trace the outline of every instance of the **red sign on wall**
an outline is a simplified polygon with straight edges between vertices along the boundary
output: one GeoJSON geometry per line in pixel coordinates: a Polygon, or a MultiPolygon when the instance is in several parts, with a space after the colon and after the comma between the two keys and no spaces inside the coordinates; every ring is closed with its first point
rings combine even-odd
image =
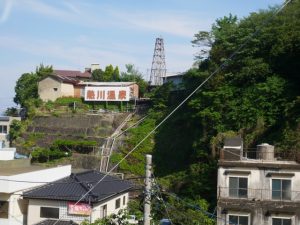
{"type": "Polygon", "coordinates": [[[85,87],[85,101],[129,101],[130,97],[130,88],[128,87],[85,87]]]}
{"type": "Polygon", "coordinates": [[[68,202],[68,212],[69,214],[80,215],[84,215],[88,216],[92,213],[92,209],[90,205],[85,203],[77,203],[77,204],[74,202],[68,202]]]}

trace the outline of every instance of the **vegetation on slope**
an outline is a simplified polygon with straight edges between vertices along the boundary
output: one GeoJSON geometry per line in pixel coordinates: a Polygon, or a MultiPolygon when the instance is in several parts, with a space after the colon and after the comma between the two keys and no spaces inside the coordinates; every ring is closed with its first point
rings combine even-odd
{"type": "MultiPolygon", "coordinates": [[[[191,69],[184,76],[185,91],[179,93],[170,91],[170,87],[166,86],[157,89],[153,97],[153,108],[150,112],[147,120],[154,119],[156,124],[187,95],[223,63],[239,46],[247,41],[247,43],[214,77],[170,118],[154,135],[152,152],[154,160],[155,174],[160,177],[161,183],[167,190],[177,193],[183,198],[194,202],[198,199],[206,199],[212,209],[216,203],[216,169],[217,149],[221,147],[224,137],[240,134],[243,138],[246,148],[253,147],[258,143],[265,142],[275,145],[277,150],[288,152],[293,156],[300,147],[299,77],[300,45],[300,21],[295,18],[300,18],[300,1],[293,1],[278,15],[270,19],[276,8],[254,13],[247,17],[240,20],[231,15],[217,20],[210,32],[200,32],[196,34],[193,43],[199,47],[210,45],[210,50],[204,54],[199,54],[197,58],[198,68],[191,69]],[[256,36],[251,36],[257,29],[261,29],[256,36]]],[[[197,224],[193,221],[188,221],[179,213],[173,221],[174,224],[197,224]]],[[[135,129],[143,132],[143,125],[135,129]]],[[[135,153],[135,160],[142,157],[135,153]]],[[[139,150],[144,153],[142,145],[139,150]]],[[[130,156],[127,161],[133,160],[130,156]]],[[[173,204],[169,200],[167,204],[173,204]]],[[[132,141],[129,136],[128,142],[132,141]]]]}

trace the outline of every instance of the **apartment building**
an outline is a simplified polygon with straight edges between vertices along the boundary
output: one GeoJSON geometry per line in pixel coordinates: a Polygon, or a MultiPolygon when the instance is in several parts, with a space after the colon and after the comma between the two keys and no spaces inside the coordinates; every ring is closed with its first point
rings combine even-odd
{"type": "Polygon", "coordinates": [[[278,153],[274,150],[274,146],[267,144],[258,145],[256,149],[243,149],[243,143],[241,138],[234,138],[225,140],[225,145],[220,154],[220,159],[218,163],[218,186],[217,194],[218,198],[217,209],[218,218],[217,225],[238,225],[296,225],[300,224],[300,164],[295,161],[287,160],[290,158],[278,153]]]}

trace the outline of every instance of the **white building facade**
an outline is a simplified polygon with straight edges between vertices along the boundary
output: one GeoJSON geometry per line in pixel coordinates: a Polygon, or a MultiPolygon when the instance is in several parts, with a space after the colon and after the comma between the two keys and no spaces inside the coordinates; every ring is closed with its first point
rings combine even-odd
{"type": "Polygon", "coordinates": [[[95,204],[91,204],[91,210],[90,214],[82,211],[75,212],[70,209],[69,203],[75,204],[77,202],[61,201],[48,200],[36,199],[29,199],[28,208],[28,225],[35,224],[44,220],[49,219],[58,219],[70,221],[71,220],[79,224],[85,220],[93,223],[96,219],[103,218],[112,214],[116,214],[120,211],[118,210],[127,209],[128,199],[129,198],[128,193],[125,193],[102,202],[95,204]]]}
{"type": "Polygon", "coordinates": [[[267,144],[258,146],[258,149],[252,152],[248,152],[244,151],[239,157],[236,150],[223,148],[227,153],[223,155],[219,161],[218,176],[218,188],[217,192],[218,198],[218,205],[217,209],[218,215],[218,225],[232,224],[249,225],[300,225],[300,164],[294,161],[285,161],[274,158],[274,147],[267,144]],[[231,152],[234,156],[230,157],[231,152]],[[236,157],[240,158],[237,161],[236,157]]]}
{"type": "Polygon", "coordinates": [[[28,166],[30,163],[29,159],[20,159],[16,160],[9,160],[9,162],[2,161],[0,164],[0,225],[27,225],[27,212],[28,200],[23,199],[22,195],[24,190],[27,190],[41,185],[45,182],[49,182],[57,180],[69,175],[70,175],[71,171],[71,165],[51,168],[45,168],[28,166]]]}

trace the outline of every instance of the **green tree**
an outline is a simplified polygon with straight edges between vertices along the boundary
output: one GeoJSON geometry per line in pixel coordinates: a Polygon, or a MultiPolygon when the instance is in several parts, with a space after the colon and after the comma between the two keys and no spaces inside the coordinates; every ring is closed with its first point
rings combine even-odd
{"type": "Polygon", "coordinates": [[[97,81],[99,82],[103,81],[103,76],[104,72],[100,69],[95,69],[92,73],[92,79],[93,81],[97,81]]]}
{"type": "Polygon", "coordinates": [[[113,81],[113,79],[114,69],[112,65],[111,64],[107,66],[106,66],[105,70],[103,74],[103,81],[109,82],[107,81],[113,81]]]}
{"type": "Polygon", "coordinates": [[[114,81],[120,81],[120,74],[118,66],[116,66],[113,72],[112,79],[114,81]]]}
{"type": "Polygon", "coordinates": [[[9,135],[10,143],[12,143],[15,139],[19,137],[22,131],[22,122],[18,120],[13,120],[11,124],[10,125],[9,135]]]}
{"type": "Polygon", "coordinates": [[[129,218],[128,214],[126,210],[119,210],[120,211],[116,214],[113,214],[107,217],[100,219],[95,220],[93,223],[89,223],[88,221],[84,221],[80,224],[83,225],[129,225],[128,218],[129,218]]]}
{"type": "Polygon", "coordinates": [[[139,88],[139,94],[142,98],[143,97],[147,90],[148,84],[143,78],[142,73],[138,71],[133,64],[127,64],[125,65],[126,69],[126,72],[121,72],[121,75],[120,80],[126,82],[135,82],[138,84],[139,88]]]}
{"type": "Polygon", "coordinates": [[[38,93],[38,81],[44,77],[52,73],[52,66],[44,66],[42,63],[38,68],[37,66],[35,73],[26,73],[22,74],[20,78],[17,80],[15,88],[15,94],[14,101],[16,104],[20,104],[22,107],[26,106],[26,102],[31,100],[33,99],[37,99],[39,98],[38,93]]]}

